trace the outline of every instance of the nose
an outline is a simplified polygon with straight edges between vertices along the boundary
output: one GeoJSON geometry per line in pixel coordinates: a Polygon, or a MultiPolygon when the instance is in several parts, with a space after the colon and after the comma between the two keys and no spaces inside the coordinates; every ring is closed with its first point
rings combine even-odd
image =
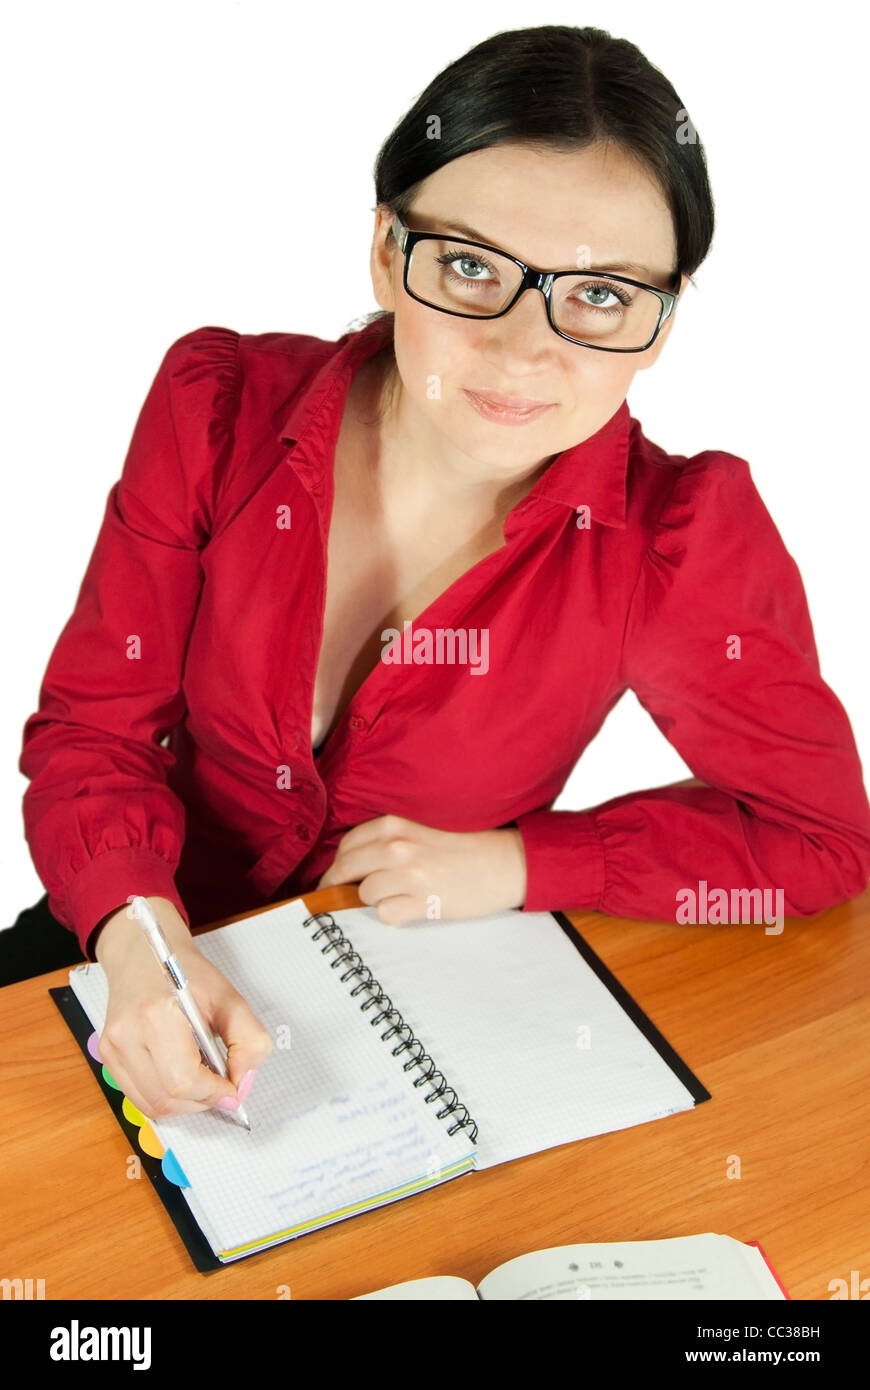
{"type": "Polygon", "coordinates": [[[531,341],[536,341],[539,346],[552,345],[551,340],[556,337],[549,320],[545,296],[552,281],[552,276],[543,274],[535,285],[526,285],[513,305],[501,318],[493,321],[493,327],[500,324],[502,333],[508,336],[515,345],[519,346],[524,343],[528,347],[531,341]]]}

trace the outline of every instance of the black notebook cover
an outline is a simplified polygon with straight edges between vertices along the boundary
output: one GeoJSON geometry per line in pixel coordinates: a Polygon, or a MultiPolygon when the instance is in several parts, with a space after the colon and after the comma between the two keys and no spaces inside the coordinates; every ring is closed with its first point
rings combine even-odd
{"type": "MultiPolygon", "coordinates": [[[[130,1141],[131,1151],[137,1155],[156,1192],[173,1222],[197,1270],[202,1273],[229,1267],[262,1252],[257,1250],[225,1264],[215,1255],[195,1220],[182,1194],[182,1190],[164,1176],[160,1160],[141,1152],[138,1141],[138,1127],[130,1122],[122,1112],[123,1094],[109,1085],[102,1076],[102,1067],[87,1050],[87,1041],[95,1029],[69,985],[48,991],[86,1059],[118,1122],[130,1141]]],[[[632,997],[561,911],[551,913],[574,944],[586,962],[639,1030],[691,1094],[696,1105],[710,1099],[711,1095],[667,1041],[632,997]]]]}

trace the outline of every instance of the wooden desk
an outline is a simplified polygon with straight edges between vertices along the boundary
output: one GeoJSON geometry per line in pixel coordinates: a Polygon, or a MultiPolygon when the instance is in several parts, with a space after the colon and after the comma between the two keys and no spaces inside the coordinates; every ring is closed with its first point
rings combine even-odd
{"type": "MultiPolygon", "coordinates": [[[[766,935],[762,926],[690,926],[622,920],[595,913],[570,914],[574,923],[713,1095],[697,1109],[462,1176],[435,1189],[320,1230],[209,1275],[198,1274],[151,1186],[125,1176],[129,1146],[46,989],[68,982],[65,969],[0,990],[2,1152],[0,1156],[0,1277],[44,1278],[46,1299],[276,1299],[278,1286],[289,1284],[292,1300],[340,1300],[406,1279],[437,1274],[460,1275],[476,1283],[496,1264],[528,1251],[562,1243],[651,1239],[713,1231],[760,1242],[794,1300],[828,1300],[830,1279],[870,1276],[870,1002],[870,891],[810,920],[787,918],[782,935],[766,935]],[[726,1176],[737,1156],[742,1176],[726,1176]]],[[[358,905],[356,890],[345,886],[305,896],[313,911],[358,905]]]]}

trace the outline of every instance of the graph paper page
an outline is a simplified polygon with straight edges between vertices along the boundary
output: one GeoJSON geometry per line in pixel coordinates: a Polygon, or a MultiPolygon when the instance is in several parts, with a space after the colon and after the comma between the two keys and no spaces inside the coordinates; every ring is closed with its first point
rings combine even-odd
{"type": "Polygon", "coordinates": [[[428,1048],[479,1126],[475,1168],[484,1168],[560,1144],[628,1127],[694,1106],[694,1098],[600,980],[551,914],[508,912],[477,919],[412,923],[397,928],[381,922],[374,908],[337,910],[334,919],[428,1048]]]}

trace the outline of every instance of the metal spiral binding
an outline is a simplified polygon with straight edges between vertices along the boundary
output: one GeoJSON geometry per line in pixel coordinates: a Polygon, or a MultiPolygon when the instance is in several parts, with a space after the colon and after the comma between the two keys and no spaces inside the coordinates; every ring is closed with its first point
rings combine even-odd
{"type": "Polygon", "coordinates": [[[390,1051],[395,1056],[409,1049],[415,1053],[402,1065],[405,1072],[416,1066],[424,1069],[424,1074],[412,1081],[415,1089],[432,1079],[436,1088],[423,1098],[427,1104],[441,1096],[448,1097],[448,1103],[436,1113],[436,1118],[441,1119],[455,1112],[462,1116],[447,1129],[450,1136],[462,1128],[471,1127],[471,1141],[476,1143],[478,1131],[477,1124],[430,1056],[372,974],[329,912],[321,912],[308,917],[302,924],[307,927],[316,922],[318,926],[311,938],[314,942],[324,935],[329,939],[320,951],[324,955],[333,950],[340,952],[330,964],[330,969],[336,969],[345,961],[353,963],[340,977],[342,984],[356,974],[364,977],[350,990],[351,998],[365,990],[371,995],[359,1008],[364,1012],[377,1004],[385,1005],[369,1022],[374,1027],[384,1018],[397,1020],[380,1035],[383,1041],[398,1033],[403,1040],[390,1051]]]}

